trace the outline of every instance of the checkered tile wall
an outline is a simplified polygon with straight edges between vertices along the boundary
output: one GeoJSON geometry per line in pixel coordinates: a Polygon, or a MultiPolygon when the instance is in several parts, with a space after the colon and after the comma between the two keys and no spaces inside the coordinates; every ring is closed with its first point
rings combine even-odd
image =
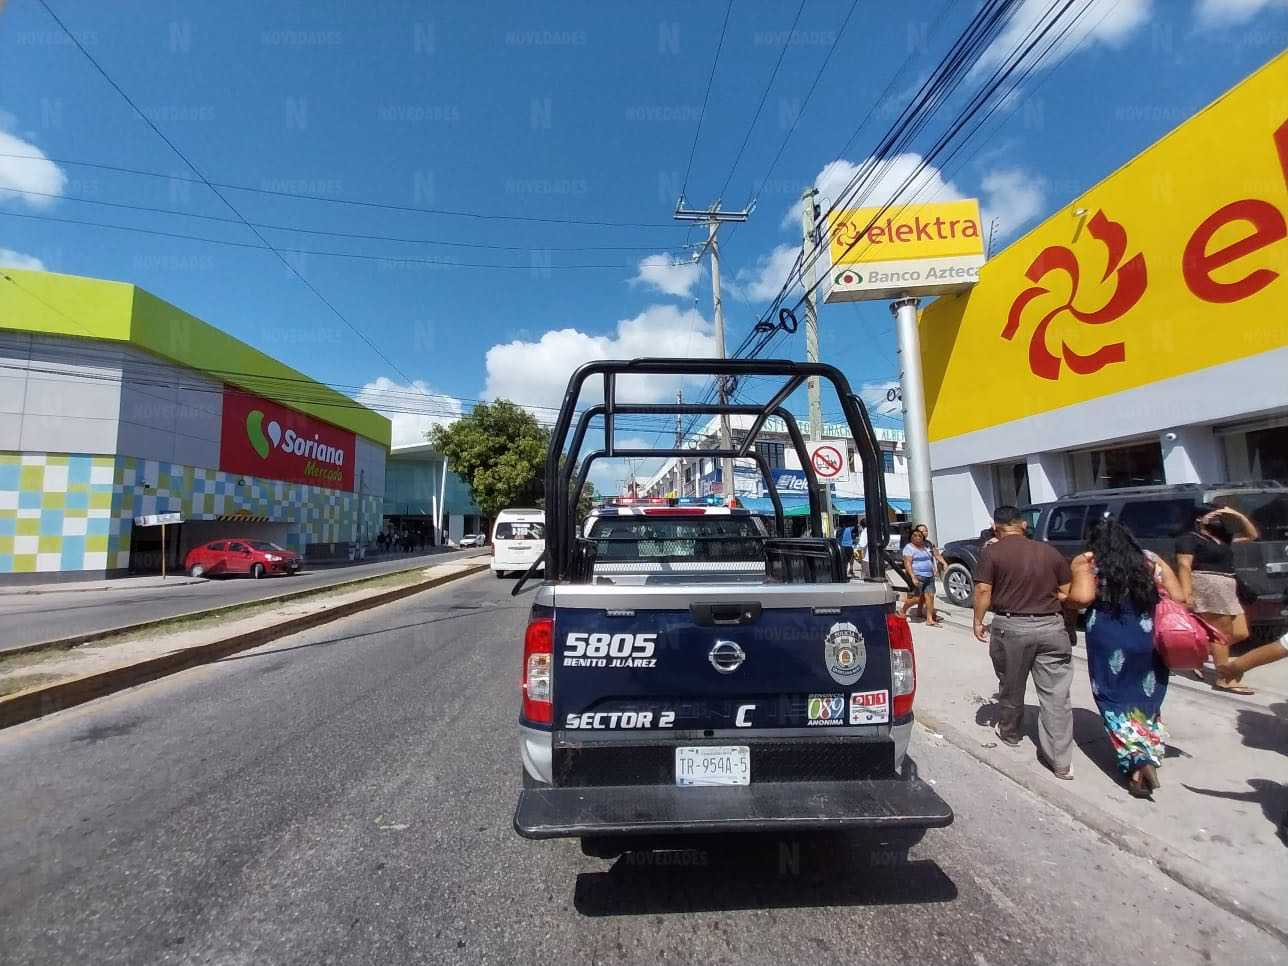
{"type": "Polygon", "coordinates": [[[381,522],[383,494],[357,495],[324,488],[228,474],[215,470],[126,457],[34,453],[0,452],[0,574],[121,569],[128,567],[134,516],[178,511],[188,520],[215,520],[224,515],[244,513],[291,525],[287,544],[300,552],[309,543],[344,543],[376,532],[381,522]]]}

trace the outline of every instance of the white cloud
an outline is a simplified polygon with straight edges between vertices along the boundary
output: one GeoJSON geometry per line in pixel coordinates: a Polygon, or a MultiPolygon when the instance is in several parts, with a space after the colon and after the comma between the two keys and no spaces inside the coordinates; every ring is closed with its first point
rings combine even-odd
{"type": "Polygon", "coordinates": [[[676,263],[670,254],[657,254],[645,257],[639,263],[637,276],[629,281],[632,285],[645,284],[667,295],[690,297],[694,286],[702,276],[703,270],[701,263],[676,263]]]}
{"type": "MultiPolygon", "coordinates": [[[[711,323],[694,309],[682,310],[672,305],[654,304],[633,318],[619,321],[614,335],[592,335],[573,328],[546,331],[536,342],[519,340],[492,346],[486,353],[487,382],[484,397],[490,400],[505,398],[527,406],[559,406],[573,370],[583,363],[601,359],[631,359],[639,357],[707,357],[716,355],[711,323]]],[[[652,402],[672,397],[680,381],[672,377],[642,375],[618,380],[619,401],[652,402]]],[[[582,405],[598,399],[599,386],[588,383],[581,396],[582,405]]]]}
{"type": "MultiPolygon", "coordinates": [[[[799,245],[784,244],[776,247],[767,255],[760,257],[754,267],[737,269],[733,278],[725,287],[737,297],[751,301],[766,301],[775,297],[792,269],[801,250],[799,245]]],[[[799,280],[793,282],[792,291],[799,289],[799,280]]]]}
{"type": "Polygon", "coordinates": [[[364,385],[356,397],[357,401],[387,416],[392,422],[392,445],[397,446],[426,443],[426,435],[435,424],[449,424],[464,415],[460,400],[435,392],[424,380],[416,380],[410,384],[402,384],[383,376],[364,385]]]}
{"type": "Polygon", "coordinates": [[[0,247],[0,267],[5,267],[28,270],[45,271],[46,267],[40,259],[11,249],[0,247]]]}
{"type": "MultiPolygon", "coordinates": [[[[858,164],[842,159],[833,160],[823,167],[813,181],[819,191],[818,204],[824,212],[845,194],[845,207],[880,207],[885,205],[960,199],[965,195],[951,182],[946,180],[936,165],[930,164],[919,170],[924,162],[923,156],[913,151],[896,155],[887,161],[879,163],[871,157],[858,164]],[[852,196],[845,193],[857,176],[858,180],[852,190],[852,196]]],[[[799,232],[800,218],[799,209],[793,206],[785,215],[782,224],[785,229],[795,227],[799,232]]]]}
{"type": "Polygon", "coordinates": [[[1248,22],[1264,10],[1277,6],[1288,10],[1288,0],[1197,0],[1195,14],[1200,25],[1206,27],[1226,27],[1239,25],[1248,22]]]}
{"type": "Polygon", "coordinates": [[[995,243],[1004,238],[1013,237],[1023,225],[1045,211],[1046,193],[1046,184],[1044,179],[1018,168],[994,169],[983,176],[982,183],[981,212],[986,239],[993,219],[997,219],[995,243]]]}
{"type": "MultiPolygon", "coordinates": [[[[1043,59],[1040,67],[1051,67],[1059,63],[1063,56],[1086,39],[1088,46],[1099,44],[1115,49],[1121,48],[1136,31],[1150,20],[1153,10],[1153,0],[1091,0],[1078,21],[1043,59]]],[[[1048,15],[1052,8],[1051,0],[1022,0],[1005,28],[985,52],[972,70],[975,75],[991,71],[1012,58],[1036,39],[1035,26],[1039,33],[1050,20],[1048,15]]],[[[1082,6],[1071,7],[1051,28],[1028,54],[1024,61],[1030,62],[1048,47],[1082,6]]]]}
{"type": "MultiPolygon", "coordinates": [[[[64,172],[45,155],[39,148],[4,129],[12,124],[12,115],[0,114],[0,188],[21,191],[39,192],[43,195],[60,195],[66,186],[68,179],[64,172]],[[23,158],[5,157],[5,155],[25,155],[23,158]]],[[[0,202],[22,200],[29,206],[36,208],[45,207],[53,203],[54,199],[50,197],[16,194],[11,191],[0,191],[0,202]]]]}

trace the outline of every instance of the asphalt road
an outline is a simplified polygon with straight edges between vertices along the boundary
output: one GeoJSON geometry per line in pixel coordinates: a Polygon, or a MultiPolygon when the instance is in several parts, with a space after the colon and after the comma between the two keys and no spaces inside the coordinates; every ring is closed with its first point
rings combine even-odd
{"type": "Polygon", "coordinates": [[[414,567],[422,561],[425,566],[480,554],[476,547],[468,550],[388,558],[350,566],[313,569],[306,568],[298,575],[255,580],[245,577],[224,577],[193,582],[184,575],[167,586],[155,586],[156,578],[146,578],[143,586],[130,586],[138,579],[126,578],[109,583],[110,589],[88,590],[71,581],[64,586],[32,594],[19,587],[7,587],[0,596],[0,651],[26,644],[50,640],[231,604],[256,600],[290,592],[414,567]]]}
{"type": "Polygon", "coordinates": [[[485,574],[0,733],[0,892],[0,956],[6,964],[85,962],[106,963],[701,962],[1062,963],[1283,963],[1284,946],[1098,838],[1057,810],[930,733],[918,730],[912,746],[922,771],[957,810],[953,827],[931,832],[906,855],[859,836],[826,836],[799,845],[734,836],[690,852],[648,853],[607,861],[584,857],[575,841],[531,842],[516,837],[510,823],[519,781],[516,716],[520,634],[528,603],[504,595],[510,585],[485,574]]]}

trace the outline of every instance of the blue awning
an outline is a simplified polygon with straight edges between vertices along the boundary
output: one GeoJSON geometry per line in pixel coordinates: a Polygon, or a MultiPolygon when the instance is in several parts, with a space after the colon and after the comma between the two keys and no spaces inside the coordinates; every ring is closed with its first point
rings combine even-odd
{"type": "MultiPolygon", "coordinates": [[[[833,514],[846,515],[862,515],[865,511],[865,500],[861,498],[833,496],[832,501],[833,514]]],[[[808,514],[808,500],[795,495],[781,496],[785,516],[803,516],[808,514]]],[[[738,497],[742,505],[756,513],[767,515],[773,515],[773,505],[769,497],[738,497]]],[[[911,512],[911,505],[909,500],[895,498],[886,500],[889,506],[899,512],[906,513],[911,512]]]]}

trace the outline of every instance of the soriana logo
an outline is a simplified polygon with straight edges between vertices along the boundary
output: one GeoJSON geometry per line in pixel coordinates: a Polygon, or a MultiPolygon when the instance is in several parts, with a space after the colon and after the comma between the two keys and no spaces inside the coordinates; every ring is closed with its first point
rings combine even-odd
{"type": "Polygon", "coordinates": [[[353,490],[356,434],[308,417],[296,411],[230,386],[224,386],[221,434],[220,470],[342,490],[353,490]]]}

